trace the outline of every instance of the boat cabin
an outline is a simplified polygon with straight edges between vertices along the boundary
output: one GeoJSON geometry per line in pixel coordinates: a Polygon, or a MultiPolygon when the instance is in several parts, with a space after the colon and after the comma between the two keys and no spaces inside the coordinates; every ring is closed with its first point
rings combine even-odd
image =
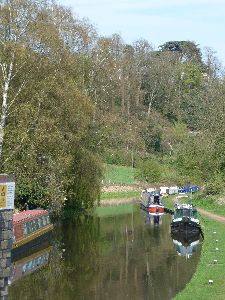
{"type": "Polygon", "coordinates": [[[47,233],[53,229],[53,226],[50,220],[48,211],[46,210],[38,209],[36,210],[27,210],[13,215],[14,240],[13,247],[14,248],[21,246],[47,233]]]}
{"type": "Polygon", "coordinates": [[[177,206],[174,213],[174,219],[186,217],[189,218],[196,218],[196,219],[198,218],[197,214],[197,210],[191,205],[184,205],[180,206],[177,206]]]}

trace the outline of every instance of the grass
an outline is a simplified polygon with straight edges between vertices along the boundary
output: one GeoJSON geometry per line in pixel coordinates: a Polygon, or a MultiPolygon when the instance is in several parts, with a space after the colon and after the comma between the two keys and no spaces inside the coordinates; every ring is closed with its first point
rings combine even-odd
{"type": "Polygon", "coordinates": [[[225,225],[221,223],[202,217],[201,220],[205,237],[203,244],[202,252],[199,264],[198,264],[196,272],[193,277],[191,281],[187,284],[186,288],[173,299],[175,300],[213,300],[225,300],[225,257],[224,253],[225,249],[225,241],[224,237],[225,225]],[[213,280],[213,285],[209,284],[209,280],[213,280]],[[219,263],[214,263],[215,258],[219,263]],[[217,247],[220,250],[216,250],[217,247]]]}
{"type": "Polygon", "coordinates": [[[212,196],[204,196],[200,193],[198,194],[196,194],[193,198],[193,204],[194,204],[198,207],[204,208],[205,209],[216,214],[223,216],[225,216],[225,206],[223,205],[219,205],[217,201],[216,201],[218,197],[212,196]]]}
{"type": "MultiPolygon", "coordinates": [[[[224,236],[225,226],[224,224],[210,219],[202,216],[201,215],[200,219],[205,238],[202,247],[202,251],[200,261],[198,265],[195,273],[190,282],[186,285],[185,289],[175,296],[173,300],[217,300],[224,300],[225,298],[225,251],[225,241],[224,236]],[[213,285],[209,284],[209,280],[213,280],[213,285]],[[218,263],[214,263],[214,259],[218,261],[218,263]]],[[[216,212],[215,208],[216,206],[214,198],[208,201],[196,194],[192,202],[198,207],[202,206],[200,207],[216,212]]],[[[170,208],[173,206],[172,201],[172,196],[164,199],[166,206],[170,208]]],[[[189,200],[183,198],[184,202],[189,200]]]]}
{"type": "Polygon", "coordinates": [[[105,170],[105,176],[103,184],[107,185],[116,184],[133,184],[135,183],[134,176],[134,169],[130,167],[121,166],[111,165],[106,165],[105,170]]]}

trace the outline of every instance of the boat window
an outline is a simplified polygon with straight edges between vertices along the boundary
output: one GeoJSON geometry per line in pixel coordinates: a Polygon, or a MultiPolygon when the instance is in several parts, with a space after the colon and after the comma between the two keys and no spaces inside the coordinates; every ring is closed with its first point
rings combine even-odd
{"type": "Polygon", "coordinates": [[[191,215],[191,210],[187,209],[183,209],[183,216],[188,217],[192,216],[191,215]]]}
{"type": "Polygon", "coordinates": [[[38,224],[39,228],[42,228],[43,227],[43,223],[42,218],[39,217],[38,220],[38,224]]]}
{"type": "Polygon", "coordinates": [[[32,223],[33,227],[33,231],[37,230],[38,229],[37,226],[39,224],[36,223],[36,219],[33,219],[32,221],[33,225],[32,223]]]}
{"type": "Polygon", "coordinates": [[[50,224],[50,219],[48,215],[46,217],[47,224],[50,224]]]}
{"type": "Polygon", "coordinates": [[[42,216],[43,224],[43,226],[46,226],[47,224],[45,216],[42,216]]]}
{"type": "Polygon", "coordinates": [[[192,211],[193,215],[194,218],[198,218],[197,210],[194,210],[192,211]]]}
{"type": "Polygon", "coordinates": [[[176,210],[175,214],[175,218],[181,218],[183,215],[183,210],[181,209],[177,209],[179,210],[176,210]]]}
{"type": "Polygon", "coordinates": [[[32,231],[32,224],[30,222],[26,222],[25,224],[24,222],[24,235],[30,234],[32,231]]]}
{"type": "Polygon", "coordinates": [[[35,220],[34,218],[35,226],[36,230],[40,228],[39,221],[38,223],[38,218],[36,218],[35,220]]]}
{"type": "Polygon", "coordinates": [[[35,219],[31,222],[33,222],[33,229],[34,231],[38,229],[37,226],[38,225],[36,221],[36,219],[35,219]]]}
{"type": "Polygon", "coordinates": [[[27,226],[25,222],[23,229],[24,229],[24,235],[27,235],[27,226]]]}
{"type": "Polygon", "coordinates": [[[29,223],[30,228],[30,232],[33,232],[34,230],[34,226],[33,221],[32,219],[29,223]]]}

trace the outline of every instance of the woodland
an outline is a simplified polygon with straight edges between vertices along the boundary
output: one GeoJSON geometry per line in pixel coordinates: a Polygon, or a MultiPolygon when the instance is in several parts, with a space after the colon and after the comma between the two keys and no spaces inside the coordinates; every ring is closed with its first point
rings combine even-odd
{"type": "Polygon", "coordinates": [[[196,41],[167,41],[156,49],[148,40],[140,39],[130,44],[126,44],[121,36],[116,33],[108,37],[100,36],[89,20],[78,18],[71,10],[50,0],[9,0],[2,3],[0,9],[0,95],[1,100],[0,129],[0,161],[1,173],[16,174],[16,205],[18,209],[41,207],[49,208],[56,213],[60,213],[64,207],[80,211],[91,208],[99,197],[106,164],[133,166],[137,181],[149,183],[182,184],[195,183],[205,187],[206,194],[218,194],[224,189],[225,173],[225,88],[224,71],[212,48],[200,49],[196,41]]]}

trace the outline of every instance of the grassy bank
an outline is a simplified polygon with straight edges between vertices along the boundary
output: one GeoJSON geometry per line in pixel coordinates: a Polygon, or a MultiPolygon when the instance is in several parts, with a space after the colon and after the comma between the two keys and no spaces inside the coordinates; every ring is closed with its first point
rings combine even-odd
{"type": "Polygon", "coordinates": [[[105,165],[105,174],[103,183],[104,185],[119,184],[133,184],[135,183],[134,174],[134,169],[130,167],[121,166],[113,165],[105,165]]]}
{"type": "Polygon", "coordinates": [[[198,193],[193,196],[192,201],[196,206],[196,207],[200,207],[205,209],[216,214],[223,216],[225,216],[225,203],[221,203],[217,200],[220,198],[217,194],[217,196],[206,196],[201,193],[198,193]]]}
{"type": "Polygon", "coordinates": [[[193,277],[191,281],[187,284],[186,288],[173,299],[176,300],[193,300],[191,299],[200,300],[213,300],[211,299],[219,300],[223,300],[225,293],[225,257],[224,253],[225,249],[225,241],[224,237],[225,225],[221,223],[202,217],[201,221],[205,237],[203,244],[202,252],[199,264],[198,264],[196,272],[193,277]],[[213,284],[209,284],[209,280],[213,280],[213,284]],[[214,259],[218,261],[217,263],[214,263],[214,259]]]}

